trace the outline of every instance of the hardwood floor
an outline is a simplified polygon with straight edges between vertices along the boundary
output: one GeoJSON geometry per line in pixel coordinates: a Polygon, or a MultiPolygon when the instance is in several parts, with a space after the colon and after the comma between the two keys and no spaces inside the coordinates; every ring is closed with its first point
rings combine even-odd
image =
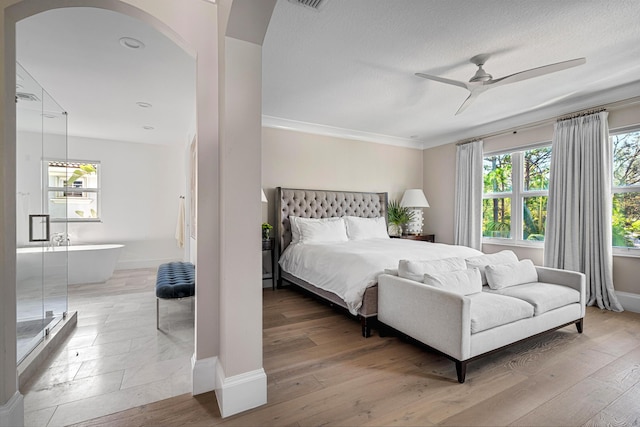
{"type": "Polygon", "coordinates": [[[394,337],[381,338],[376,334],[367,339],[360,337],[360,323],[293,290],[264,290],[264,368],[268,376],[268,405],[221,420],[214,392],[194,397],[187,394],[82,423],[77,426],[190,426],[221,425],[225,426],[390,425],[636,425],[640,424],[640,313],[615,313],[588,307],[584,334],[578,334],[574,325],[468,364],[466,384],[457,383],[454,362],[394,337]]]}

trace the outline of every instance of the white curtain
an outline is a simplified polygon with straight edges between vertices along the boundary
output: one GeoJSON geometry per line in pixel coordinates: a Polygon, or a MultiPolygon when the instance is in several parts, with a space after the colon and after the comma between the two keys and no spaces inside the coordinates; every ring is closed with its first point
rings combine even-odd
{"type": "Polygon", "coordinates": [[[612,178],[612,148],[609,138],[607,111],[556,122],[554,129],[547,220],[545,240],[544,262],[545,266],[583,272],[586,276],[587,304],[622,312],[622,308],[614,292],[612,276],[612,226],[611,222],[612,206],[611,182],[612,178]]]}
{"type": "Polygon", "coordinates": [[[482,169],[483,157],[483,141],[476,141],[457,146],[456,166],[455,200],[454,223],[454,244],[466,246],[480,250],[482,241],[482,197],[483,175],[482,169]]]}

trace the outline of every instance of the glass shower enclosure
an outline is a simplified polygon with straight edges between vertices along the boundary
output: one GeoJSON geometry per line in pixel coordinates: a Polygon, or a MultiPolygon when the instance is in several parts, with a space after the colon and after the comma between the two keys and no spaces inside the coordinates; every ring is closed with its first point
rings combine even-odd
{"type": "Polygon", "coordinates": [[[49,219],[48,164],[52,161],[67,162],[67,113],[20,64],[16,62],[16,199],[16,226],[17,348],[18,364],[29,355],[67,313],[68,305],[67,301],[68,265],[67,246],[61,236],[67,236],[66,218],[57,217],[55,224],[49,219]]]}

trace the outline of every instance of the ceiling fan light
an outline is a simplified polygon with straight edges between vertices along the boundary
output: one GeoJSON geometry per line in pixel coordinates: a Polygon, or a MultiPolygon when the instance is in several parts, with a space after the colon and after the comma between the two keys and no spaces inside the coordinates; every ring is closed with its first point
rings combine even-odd
{"type": "Polygon", "coordinates": [[[488,81],[492,79],[492,76],[485,71],[480,64],[479,67],[475,74],[469,81],[470,82],[483,82],[488,81]]]}

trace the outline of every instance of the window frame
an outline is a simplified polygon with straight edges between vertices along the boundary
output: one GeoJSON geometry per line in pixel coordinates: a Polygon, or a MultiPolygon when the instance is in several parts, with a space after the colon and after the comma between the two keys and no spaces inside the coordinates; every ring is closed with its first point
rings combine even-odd
{"type": "Polygon", "coordinates": [[[102,166],[100,161],[82,159],[84,160],[68,159],[64,160],[53,158],[46,158],[42,160],[43,175],[42,173],[43,187],[43,206],[45,213],[50,214],[49,204],[50,192],[60,192],[64,194],[66,199],[73,198],[65,193],[77,193],[79,188],[82,193],[96,193],[96,218],[85,217],[71,218],[67,216],[66,218],[50,217],[51,222],[59,223],[70,222],[98,223],[102,222],[101,211],[101,173],[102,166]],[[69,164],[89,164],[96,165],[96,187],[79,187],[69,186],[57,187],[49,185],[49,162],[69,164]]]}
{"type": "MultiPolygon", "coordinates": [[[[499,155],[510,154],[512,163],[511,186],[511,192],[493,193],[485,193],[483,188],[482,200],[489,199],[504,198],[508,197],[511,198],[511,227],[510,231],[511,237],[507,238],[488,237],[482,236],[482,243],[487,244],[517,246],[537,247],[544,248],[544,241],[526,240],[522,238],[524,230],[524,217],[523,213],[524,203],[524,198],[546,196],[548,201],[549,193],[549,189],[524,191],[524,152],[538,148],[551,147],[552,143],[551,140],[519,147],[485,152],[483,154],[483,162],[486,157],[499,155]]],[[[484,169],[483,171],[483,181],[484,179],[484,169]]]]}
{"type": "MultiPolygon", "coordinates": [[[[614,162],[613,143],[611,143],[611,202],[611,214],[613,214],[613,197],[615,194],[634,193],[640,193],[640,183],[626,186],[616,186],[614,183],[614,179],[613,175],[614,171],[613,164],[614,162]]],[[[630,247],[614,246],[612,241],[612,251],[613,255],[619,256],[640,257],[640,247],[630,247]]],[[[609,139],[616,135],[636,132],[640,132],[640,125],[634,125],[632,126],[627,126],[609,130],[609,139]]]]}

